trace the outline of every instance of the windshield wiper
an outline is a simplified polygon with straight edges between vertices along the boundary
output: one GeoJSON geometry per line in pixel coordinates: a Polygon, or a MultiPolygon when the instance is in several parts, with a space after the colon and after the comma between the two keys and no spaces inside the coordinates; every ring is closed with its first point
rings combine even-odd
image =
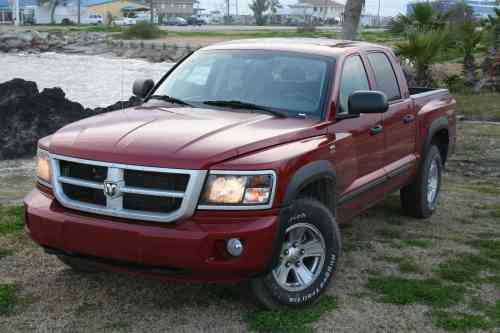
{"type": "Polygon", "coordinates": [[[166,95],[154,95],[150,97],[152,99],[156,99],[166,101],[166,102],[178,104],[192,107],[192,105],[180,99],[166,95]]]}
{"type": "Polygon", "coordinates": [[[286,118],[288,114],[268,107],[255,104],[236,100],[211,100],[209,101],[204,101],[203,104],[214,106],[226,107],[238,109],[249,109],[261,111],[268,113],[281,118],[286,118]]]}

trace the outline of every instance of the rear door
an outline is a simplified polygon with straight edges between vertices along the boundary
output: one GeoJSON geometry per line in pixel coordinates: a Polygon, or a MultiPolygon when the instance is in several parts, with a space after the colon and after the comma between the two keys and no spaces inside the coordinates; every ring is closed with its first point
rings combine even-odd
{"type": "Polygon", "coordinates": [[[414,164],[415,157],[416,131],[416,117],[412,103],[411,98],[405,98],[404,93],[398,83],[391,56],[383,51],[377,51],[366,54],[373,72],[375,81],[375,85],[374,89],[384,92],[387,96],[389,103],[389,110],[383,114],[384,139],[385,143],[384,162],[388,175],[396,175],[404,172],[410,169],[414,164]]]}

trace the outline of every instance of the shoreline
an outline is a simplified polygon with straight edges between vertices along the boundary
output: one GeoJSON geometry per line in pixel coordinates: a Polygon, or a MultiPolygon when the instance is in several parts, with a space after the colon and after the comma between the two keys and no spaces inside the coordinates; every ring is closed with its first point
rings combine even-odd
{"type": "Polygon", "coordinates": [[[38,31],[34,29],[0,29],[0,54],[17,54],[21,53],[36,54],[51,52],[62,54],[96,55],[103,56],[112,56],[120,58],[144,60],[154,63],[169,62],[176,62],[187,54],[204,46],[187,43],[179,43],[177,40],[174,44],[162,39],[156,40],[114,40],[111,33],[99,32],[88,32],[70,31],[66,32],[58,31],[38,31]]]}

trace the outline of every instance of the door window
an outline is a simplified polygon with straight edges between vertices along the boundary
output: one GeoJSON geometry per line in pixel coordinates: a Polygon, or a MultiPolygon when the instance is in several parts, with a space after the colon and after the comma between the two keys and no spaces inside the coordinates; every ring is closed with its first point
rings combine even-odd
{"type": "Polygon", "coordinates": [[[370,90],[369,83],[365,68],[361,59],[359,56],[351,56],[345,61],[341,77],[340,85],[339,104],[339,108],[336,115],[344,115],[348,114],[348,99],[351,94],[356,91],[361,90],[370,90]]]}
{"type": "Polygon", "coordinates": [[[385,93],[389,101],[392,101],[401,99],[400,89],[398,84],[397,79],[392,66],[388,58],[385,54],[380,52],[368,54],[368,58],[373,69],[374,70],[375,78],[377,85],[377,89],[385,93]]]}

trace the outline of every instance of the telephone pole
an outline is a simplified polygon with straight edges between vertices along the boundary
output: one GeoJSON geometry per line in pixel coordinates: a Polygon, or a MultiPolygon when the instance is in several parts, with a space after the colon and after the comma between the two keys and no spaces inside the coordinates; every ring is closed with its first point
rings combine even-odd
{"type": "Polygon", "coordinates": [[[381,8],[381,0],[378,0],[378,14],[377,19],[378,23],[377,21],[379,28],[381,24],[381,18],[380,14],[381,8]]]}
{"type": "Polygon", "coordinates": [[[20,2],[21,1],[17,0],[15,2],[15,25],[18,26],[20,25],[20,2]]]}

